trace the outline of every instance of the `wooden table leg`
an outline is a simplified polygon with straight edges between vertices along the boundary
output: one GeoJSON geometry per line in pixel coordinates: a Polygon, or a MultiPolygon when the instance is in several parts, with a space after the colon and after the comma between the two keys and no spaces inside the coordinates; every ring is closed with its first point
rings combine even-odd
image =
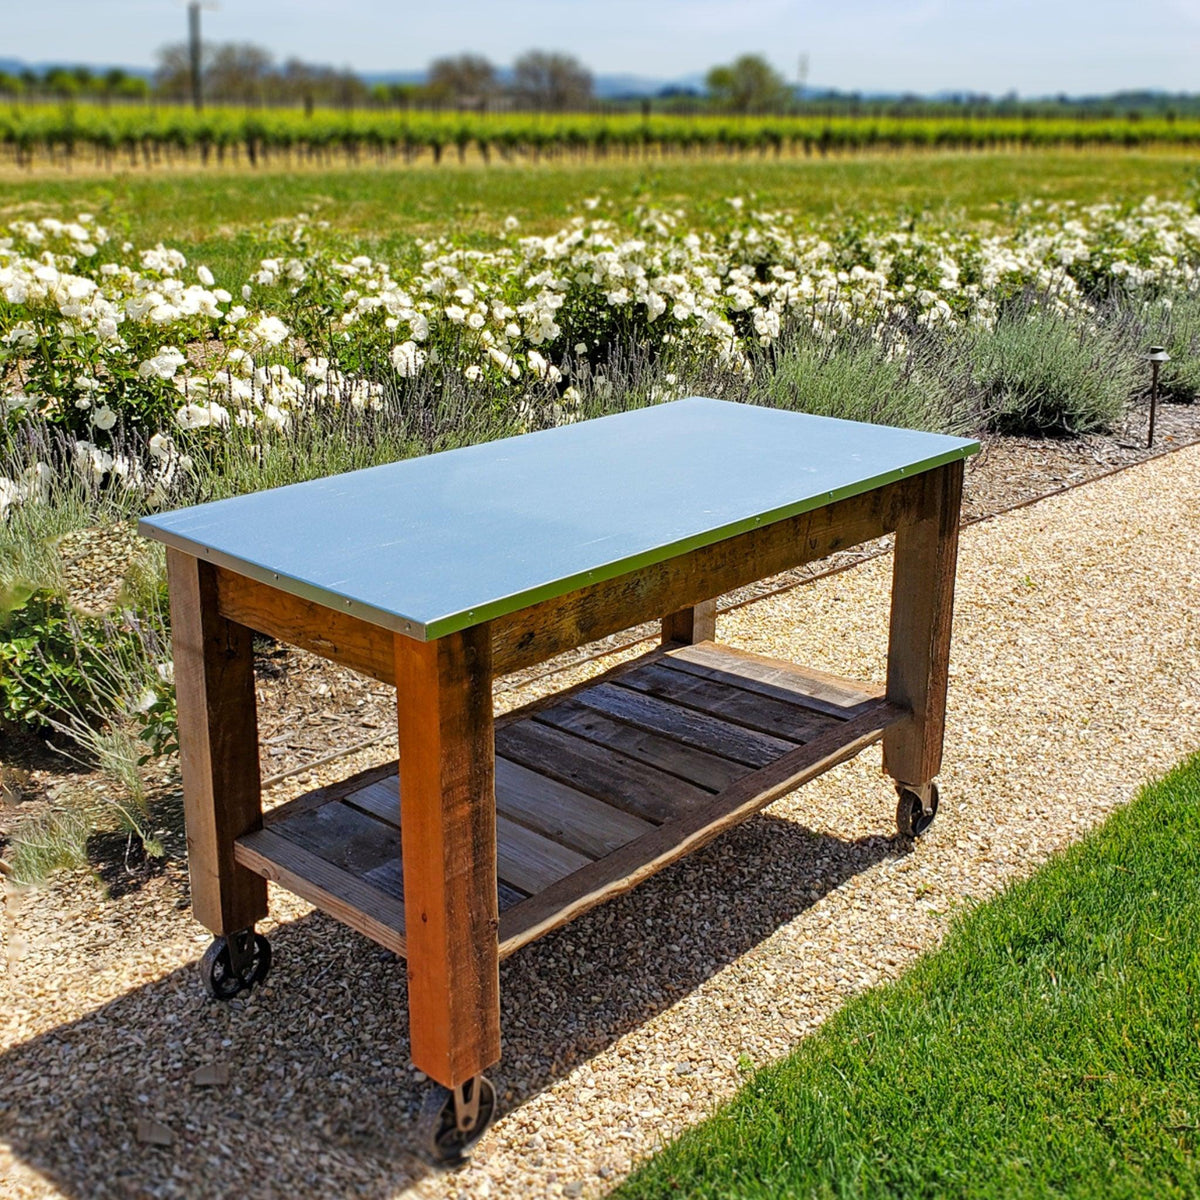
{"type": "Polygon", "coordinates": [[[692,644],[715,639],[716,599],[711,599],[690,607],[679,610],[662,618],[662,634],[661,639],[663,644],[677,643],[692,644]]]}
{"type": "Polygon", "coordinates": [[[886,698],[911,710],[913,719],[894,724],[883,736],[884,769],[899,783],[918,786],[931,782],[941,767],[963,470],[960,460],[926,474],[924,497],[913,519],[896,530],[886,698]]]}
{"type": "Polygon", "coordinates": [[[211,564],[169,547],[167,558],[180,747],[192,904],[196,918],[218,937],[249,928],[267,914],[266,880],[234,862],[235,838],[261,827],[262,819],[252,637],[251,631],[220,616],[217,605],[215,571],[211,564]]]}
{"type": "Polygon", "coordinates": [[[485,625],[424,643],[396,634],[395,649],[398,712],[401,825],[412,1063],[448,1089],[474,1078],[500,1058],[498,919],[490,631],[485,625]]]}

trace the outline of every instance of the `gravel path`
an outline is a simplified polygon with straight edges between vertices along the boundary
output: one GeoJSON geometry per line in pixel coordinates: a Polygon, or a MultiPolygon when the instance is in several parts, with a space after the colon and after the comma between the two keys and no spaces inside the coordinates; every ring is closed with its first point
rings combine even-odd
{"type": "MultiPolygon", "coordinates": [[[[422,1086],[407,1064],[404,972],[375,947],[279,891],[272,893],[276,967],[266,987],[226,1008],[203,1001],[192,967],[208,938],[177,905],[178,887],[166,876],[116,903],[67,883],[7,899],[7,964],[0,1017],[0,1137],[0,1196],[256,1196],[481,1197],[599,1196],[659,1141],[701,1117],[737,1087],[743,1067],[779,1056],[855,993],[896,975],[938,940],[951,913],[1027,873],[1200,743],[1200,447],[1193,447],[964,531],[942,816],[911,854],[893,840],[893,798],[874,751],[829,773],[642,887],[516,955],[502,966],[504,1059],[493,1075],[509,1112],[487,1136],[468,1172],[433,1175],[408,1153],[404,1138],[422,1086]]],[[[722,616],[718,634],[735,645],[870,679],[882,673],[890,561],[881,559],[722,616]]]]}

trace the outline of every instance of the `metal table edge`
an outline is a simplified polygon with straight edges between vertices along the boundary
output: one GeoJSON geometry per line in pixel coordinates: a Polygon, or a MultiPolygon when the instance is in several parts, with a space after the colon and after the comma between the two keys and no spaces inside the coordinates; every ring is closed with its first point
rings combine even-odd
{"type": "Polygon", "coordinates": [[[197,553],[197,543],[148,523],[150,518],[139,519],[138,534],[271,587],[335,611],[343,611],[373,625],[425,642],[437,639],[639,569],[646,568],[752,530],[796,516],[965,459],[981,451],[980,442],[971,440],[911,466],[898,468],[752,518],[741,520],[579,573],[500,598],[476,608],[448,613],[425,623],[353,599],[331,604],[328,591],[305,581],[282,575],[269,568],[204,547],[203,554],[197,553]]]}

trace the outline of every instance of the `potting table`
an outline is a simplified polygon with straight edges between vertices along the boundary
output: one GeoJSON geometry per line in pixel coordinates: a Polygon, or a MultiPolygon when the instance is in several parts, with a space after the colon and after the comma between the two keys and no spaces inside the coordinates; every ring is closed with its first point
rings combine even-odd
{"type": "Polygon", "coordinates": [[[780,796],[882,738],[885,767],[900,788],[899,832],[914,836],[933,818],[942,745],[963,461],[978,445],[961,439],[696,398],[199,506],[143,520],[141,532],[166,543],[193,909],[217,938],[202,967],[213,995],[229,996],[265,975],[270,951],[253,926],[267,914],[266,880],[273,880],[407,959],[412,1062],[445,1088],[432,1108],[434,1152],[450,1158],[482,1131],[495,1106],[482,1072],[500,1057],[499,959],[637,883],[780,796]],[[262,813],[251,634],[255,630],[396,686],[400,759],[262,813]],[[886,685],[858,683],[716,643],[715,596],[892,531],[897,535],[886,685]],[[493,720],[492,679],[649,619],[662,619],[662,646],[602,676],[493,720]]]}

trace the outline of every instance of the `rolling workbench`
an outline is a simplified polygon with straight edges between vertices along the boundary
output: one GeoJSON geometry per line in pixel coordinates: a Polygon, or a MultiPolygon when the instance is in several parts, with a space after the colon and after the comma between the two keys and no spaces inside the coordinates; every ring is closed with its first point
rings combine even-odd
{"type": "Polygon", "coordinates": [[[963,463],[979,446],[963,439],[695,398],[198,506],[142,520],[142,534],[166,542],[192,897],[195,917],[217,936],[200,966],[210,994],[227,999],[266,976],[271,948],[253,926],[266,915],[270,879],[407,959],[412,1062],[436,1083],[423,1116],[431,1152],[444,1162],[459,1159],[495,1116],[495,1093],[482,1073],[500,1057],[499,960],[654,873],[787,792],[882,738],[885,768],[897,783],[899,834],[918,836],[937,810],[963,463]],[[394,685],[398,712],[399,759],[262,813],[252,647],[254,630],[394,685]],[[893,531],[895,548],[887,679],[875,686],[734,649],[715,641],[716,596],[893,531]],[[493,720],[492,679],[650,619],[662,619],[662,646],[602,676],[493,720]]]}

